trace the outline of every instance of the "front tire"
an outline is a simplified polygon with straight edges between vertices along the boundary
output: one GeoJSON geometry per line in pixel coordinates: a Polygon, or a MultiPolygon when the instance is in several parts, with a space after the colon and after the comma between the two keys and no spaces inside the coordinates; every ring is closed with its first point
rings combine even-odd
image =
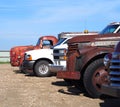
{"type": "Polygon", "coordinates": [[[22,65],[19,66],[20,73],[22,73],[26,74],[27,73],[26,70],[23,69],[22,65]]]}
{"type": "Polygon", "coordinates": [[[94,98],[98,98],[102,95],[101,90],[101,86],[102,84],[106,84],[107,82],[107,78],[108,74],[106,70],[105,72],[105,67],[103,63],[103,59],[98,59],[96,60],[89,65],[86,70],[84,74],[83,82],[86,90],[90,96],[94,98]]]}
{"type": "Polygon", "coordinates": [[[46,77],[51,76],[51,72],[49,70],[49,65],[48,64],[50,63],[44,60],[43,60],[41,61],[40,61],[36,63],[34,69],[34,74],[35,72],[36,76],[41,77],[46,77]]]}

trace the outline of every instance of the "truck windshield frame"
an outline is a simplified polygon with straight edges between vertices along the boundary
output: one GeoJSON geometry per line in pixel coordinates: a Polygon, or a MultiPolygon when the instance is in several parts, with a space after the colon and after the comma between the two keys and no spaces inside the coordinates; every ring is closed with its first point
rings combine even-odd
{"type": "Polygon", "coordinates": [[[54,47],[59,45],[64,42],[67,38],[61,38],[54,47]]]}
{"type": "Polygon", "coordinates": [[[112,33],[116,30],[119,25],[109,25],[103,29],[99,34],[103,34],[112,33]]]}

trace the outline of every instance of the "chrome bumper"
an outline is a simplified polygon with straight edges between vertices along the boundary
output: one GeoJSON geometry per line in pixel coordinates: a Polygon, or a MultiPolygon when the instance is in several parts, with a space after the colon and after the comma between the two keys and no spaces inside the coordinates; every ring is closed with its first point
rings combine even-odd
{"type": "Polygon", "coordinates": [[[120,98],[120,87],[115,87],[108,85],[102,85],[102,90],[101,88],[102,93],[106,94],[111,96],[118,97],[120,98]]]}
{"type": "Polygon", "coordinates": [[[49,68],[50,72],[52,72],[57,73],[57,72],[62,70],[66,70],[66,66],[59,65],[49,64],[49,68]]]}

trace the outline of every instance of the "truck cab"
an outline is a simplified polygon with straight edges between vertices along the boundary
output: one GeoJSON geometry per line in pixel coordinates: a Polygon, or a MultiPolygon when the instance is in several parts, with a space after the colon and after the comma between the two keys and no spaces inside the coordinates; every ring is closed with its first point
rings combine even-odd
{"type": "Polygon", "coordinates": [[[120,42],[118,42],[118,43],[115,47],[114,52],[110,54],[107,54],[104,59],[104,63],[106,67],[106,69],[109,75],[108,76],[108,84],[103,84],[102,86],[102,90],[101,88],[102,92],[102,93],[112,96],[120,98],[120,42]]]}
{"type": "Polygon", "coordinates": [[[114,22],[109,24],[98,34],[102,34],[115,33],[120,33],[120,22],[114,22]]]}
{"type": "Polygon", "coordinates": [[[10,53],[10,60],[11,66],[13,66],[20,67],[21,69],[21,65],[23,61],[24,57],[24,53],[27,51],[37,49],[49,48],[57,43],[58,39],[54,36],[43,36],[39,38],[35,46],[31,45],[25,46],[18,46],[11,48],[10,53]]]}
{"type": "Polygon", "coordinates": [[[102,95],[101,90],[101,86],[104,82],[106,85],[107,81],[106,78],[108,74],[104,69],[105,67],[103,63],[103,59],[106,54],[111,53],[114,49],[114,44],[115,46],[120,38],[120,23],[111,23],[104,28],[100,33],[96,35],[86,36],[78,36],[74,37],[68,41],[68,50],[66,56],[67,57],[66,60],[67,61],[66,70],[61,70],[57,72],[57,78],[60,78],[66,80],[70,82],[74,85],[79,88],[81,88],[81,85],[83,85],[85,89],[88,93],[90,96],[94,98],[99,97],[102,95]]]}

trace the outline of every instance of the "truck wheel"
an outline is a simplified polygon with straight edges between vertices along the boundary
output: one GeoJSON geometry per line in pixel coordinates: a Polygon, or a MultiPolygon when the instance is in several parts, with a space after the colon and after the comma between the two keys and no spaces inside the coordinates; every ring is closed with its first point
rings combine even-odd
{"type": "Polygon", "coordinates": [[[47,64],[50,64],[46,61],[42,60],[43,61],[40,61],[36,63],[34,69],[34,74],[35,72],[36,76],[43,77],[47,77],[51,75],[51,72],[49,70],[49,65],[47,64]]]}
{"type": "Polygon", "coordinates": [[[100,97],[102,95],[101,90],[101,85],[103,84],[107,84],[108,80],[107,82],[107,78],[108,74],[106,70],[105,72],[105,68],[103,63],[103,59],[98,59],[96,60],[89,65],[86,70],[84,74],[83,81],[85,88],[88,93],[91,97],[96,98],[100,97]]]}
{"type": "Polygon", "coordinates": [[[22,67],[22,65],[20,65],[19,68],[20,72],[26,74],[26,72],[22,67]]]}

